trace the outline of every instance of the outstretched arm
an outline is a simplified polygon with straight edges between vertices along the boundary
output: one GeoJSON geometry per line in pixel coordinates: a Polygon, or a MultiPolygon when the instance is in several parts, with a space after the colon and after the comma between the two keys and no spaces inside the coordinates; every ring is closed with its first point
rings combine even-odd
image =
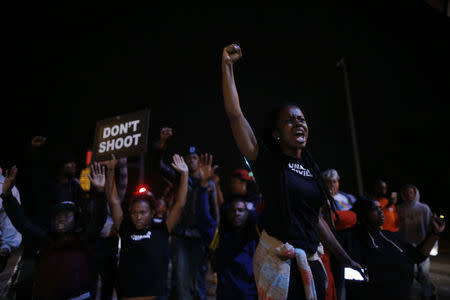
{"type": "Polygon", "coordinates": [[[202,154],[200,158],[200,168],[199,170],[201,182],[200,183],[200,188],[197,190],[196,205],[197,208],[195,212],[200,226],[200,231],[204,239],[207,243],[211,243],[213,239],[216,232],[217,227],[220,222],[219,217],[221,212],[216,212],[218,217],[217,220],[211,216],[210,203],[209,198],[210,198],[208,190],[209,186],[209,182],[214,175],[214,172],[217,166],[212,166],[212,155],[202,154]]]}
{"type": "Polygon", "coordinates": [[[113,159],[104,164],[107,166],[106,194],[107,198],[109,204],[113,221],[117,230],[119,230],[123,219],[123,212],[117,190],[115,179],[115,168],[118,162],[113,155],[113,159]]]}
{"type": "Polygon", "coordinates": [[[256,160],[258,153],[258,144],[252,128],[244,116],[241,109],[235,82],[233,68],[234,63],[242,57],[242,53],[240,47],[234,44],[232,44],[223,48],[222,65],[222,85],[225,109],[227,115],[229,119],[230,124],[235,141],[239,149],[244,156],[251,161],[256,160]]]}
{"type": "Polygon", "coordinates": [[[177,223],[180,217],[186,202],[188,187],[188,179],[189,177],[188,168],[182,157],[177,154],[176,153],[173,157],[172,167],[180,174],[180,180],[178,188],[176,194],[175,198],[175,202],[172,207],[166,220],[166,224],[168,230],[170,233],[177,223]]]}
{"type": "Polygon", "coordinates": [[[89,241],[93,241],[97,238],[103,227],[107,217],[107,211],[105,189],[106,181],[105,170],[105,166],[95,162],[91,166],[91,173],[87,175],[91,183],[94,188],[93,190],[92,197],[86,201],[86,206],[84,210],[83,217],[84,224],[83,225],[86,229],[86,236],[89,241]]]}
{"type": "Polygon", "coordinates": [[[329,227],[327,223],[319,213],[319,217],[318,228],[319,238],[324,247],[330,251],[338,260],[342,265],[350,267],[360,272],[363,277],[367,280],[366,274],[362,273],[362,267],[356,262],[352,260],[337,240],[329,227]]]}
{"type": "Polygon", "coordinates": [[[219,175],[215,174],[214,175],[212,179],[214,181],[217,198],[217,202],[219,207],[223,205],[225,201],[224,200],[223,192],[222,192],[220,184],[220,179],[219,175]]]}

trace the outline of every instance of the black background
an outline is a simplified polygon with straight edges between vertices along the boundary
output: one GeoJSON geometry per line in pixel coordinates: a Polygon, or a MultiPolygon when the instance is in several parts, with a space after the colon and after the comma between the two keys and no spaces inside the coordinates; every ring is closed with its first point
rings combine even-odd
{"type": "Polygon", "coordinates": [[[357,192],[342,73],[335,64],[343,55],[347,58],[364,182],[367,188],[375,178],[384,178],[392,191],[407,183],[417,184],[424,201],[437,211],[445,211],[449,200],[450,181],[448,108],[450,77],[450,18],[440,14],[421,1],[336,1],[314,5],[300,2],[297,8],[234,8],[238,3],[228,3],[225,8],[141,7],[129,4],[31,3],[27,5],[16,4],[5,10],[6,26],[4,43],[7,81],[1,103],[2,127],[0,154],[4,165],[8,166],[21,160],[25,146],[33,135],[47,135],[49,151],[55,152],[70,149],[77,152],[82,166],[86,149],[93,144],[95,121],[151,107],[151,138],[156,139],[160,125],[174,126],[175,134],[169,149],[171,153],[181,151],[189,144],[196,144],[204,151],[214,154],[225,183],[232,169],[245,166],[232,138],[223,107],[220,66],[222,47],[232,42],[240,44],[243,50],[243,58],[236,66],[236,78],[244,113],[256,131],[261,130],[264,113],[277,101],[291,100],[300,103],[311,127],[309,144],[321,168],[335,168],[341,173],[341,190],[353,193],[357,192]]]}

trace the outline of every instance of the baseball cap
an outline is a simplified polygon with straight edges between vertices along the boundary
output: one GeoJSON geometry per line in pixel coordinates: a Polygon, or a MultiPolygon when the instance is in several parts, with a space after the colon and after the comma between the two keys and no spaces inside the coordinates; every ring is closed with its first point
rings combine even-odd
{"type": "Polygon", "coordinates": [[[186,148],[184,154],[183,152],[183,156],[189,155],[192,154],[196,154],[200,156],[200,152],[198,148],[198,147],[191,145],[186,148]]]}
{"type": "Polygon", "coordinates": [[[78,210],[77,206],[73,202],[69,201],[65,201],[58,203],[53,206],[53,214],[55,215],[59,212],[63,210],[67,210],[75,212],[79,211],[78,210]]]}
{"type": "Polygon", "coordinates": [[[240,179],[241,180],[248,181],[252,180],[251,179],[248,171],[244,169],[237,169],[232,172],[231,177],[235,177],[240,179]]]}

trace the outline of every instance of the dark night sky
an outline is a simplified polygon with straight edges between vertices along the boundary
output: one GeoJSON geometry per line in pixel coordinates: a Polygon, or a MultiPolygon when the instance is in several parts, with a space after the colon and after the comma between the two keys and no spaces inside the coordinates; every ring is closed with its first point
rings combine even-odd
{"type": "Polygon", "coordinates": [[[220,62],[222,48],[232,41],[241,45],[245,57],[236,65],[238,87],[244,112],[257,131],[261,128],[263,116],[274,102],[288,100],[297,101],[304,108],[310,127],[310,146],[321,168],[336,168],[341,174],[342,190],[356,192],[351,142],[345,103],[345,93],[342,72],[336,68],[336,61],[343,56],[347,57],[364,181],[366,185],[376,177],[384,178],[394,191],[405,183],[416,183],[426,202],[436,210],[444,209],[450,187],[449,147],[444,142],[450,128],[447,121],[450,77],[450,18],[439,14],[420,1],[383,1],[370,2],[348,1],[346,7],[336,1],[315,6],[305,5],[298,9],[228,9],[161,8],[91,4],[87,6],[72,6],[67,3],[16,5],[7,11],[7,43],[2,43],[6,50],[7,82],[1,106],[3,126],[0,154],[7,165],[20,160],[25,143],[34,135],[48,135],[50,149],[71,148],[79,154],[81,162],[86,149],[91,145],[96,121],[151,106],[152,111],[151,132],[153,138],[162,124],[175,124],[176,134],[169,150],[174,153],[187,143],[193,143],[214,154],[224,176],[236,167],[243,167],[243,161],[234,143],[224,111],[221,93],[220,62]]]}

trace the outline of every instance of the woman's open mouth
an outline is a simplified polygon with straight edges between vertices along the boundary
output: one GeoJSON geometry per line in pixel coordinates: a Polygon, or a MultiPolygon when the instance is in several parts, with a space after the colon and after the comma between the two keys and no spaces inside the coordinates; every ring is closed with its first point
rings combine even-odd
{"type": "Polygon", "coordinates": [[[302,142],[306,141],[305,140],[305,132],[302,130],[297,130],[294,134],[297,140],[297,141],[302,142]]]}

